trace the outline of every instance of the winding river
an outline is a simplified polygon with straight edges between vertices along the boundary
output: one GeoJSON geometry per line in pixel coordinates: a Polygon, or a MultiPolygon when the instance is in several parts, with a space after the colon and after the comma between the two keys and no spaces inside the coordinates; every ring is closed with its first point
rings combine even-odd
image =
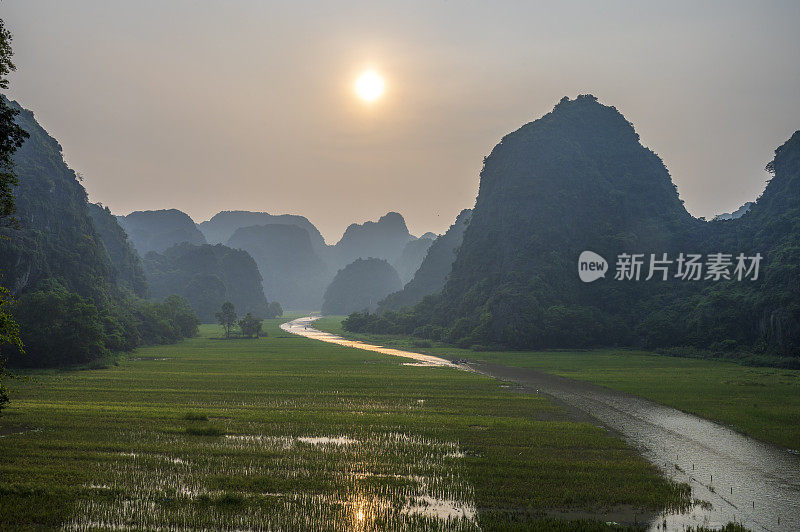
{"type": "Polygon", "coordinates": [[[800,457],[797,453],[744,436],[724,426],[684,412],[637,397],[580,381],[565,378],[534,370],[486,364],[455,364],[438,357],[358,342],[314,329],[311,324],[317,317],[309,316],[284,323],[281,327],[284,331],[327,342],[416,360],[419,364],[450,367],[476,372],[516,384],[527,392],[546,394],[577,415],[591,420],[620,435],[668,477],[691,485],[693,499],[711,503],[696,505],[687,512],[662,514],[651,521],[650,530],[681,530],[689,526],[719,527],[729,522],[737,522],[754,531],[800,531],[800,457]]]}

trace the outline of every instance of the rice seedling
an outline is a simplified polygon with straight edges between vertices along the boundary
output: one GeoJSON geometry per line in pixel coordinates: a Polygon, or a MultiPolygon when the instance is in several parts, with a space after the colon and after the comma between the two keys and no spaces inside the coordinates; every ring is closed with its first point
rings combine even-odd
{"type": "MultiPolygon", "coordinates": [[[[496,381],[450,368],[405,366],[400,359],[280,334],[277,320],[265,322],[269,336],[256,342],[238,339],[219,341],[217,327],[203,326],[201,336],[173,346],[141,349],[115,366],[94,371],[30,372],[27,380],[12,380],[12,404],[0,420],[0,434],[7,434],[0,447],[0,528],[133,529],[254,529],[445,530],[510,529],[520,523],[530,528],[586,526],[586,517],[575,523],[556,521],[548,512],[559,507],[592,511],[629,504],[652,514],[687,502],[685,487],[668,481],[617,438],[590,424],[573,422],[564,411],[540,396],[514,393],[496,381]]],[[[605,527],[600,520],[590,526],[605,527]]]]}
{"type": "Polygon", "coordinates": [[[328,332],[400,349],[411,349],[451,360],[463,358],[477,362],[484,361],[503,365],[538,369],[570,378],[583,380],[649,399],[730,426],[739,432],[795,450],[800,450],[800,370],[746,366],[728,361],[668,356],[644,351],[609,349],[570,351],[563,350],[534,352],[514,351],[475,351],[440,345],[421,349],[417,346],[418,340],[410,337],[383,335],[354,335],[341,330],[341,317],[330,316],[315,322],[315,327],[328,332]]]}

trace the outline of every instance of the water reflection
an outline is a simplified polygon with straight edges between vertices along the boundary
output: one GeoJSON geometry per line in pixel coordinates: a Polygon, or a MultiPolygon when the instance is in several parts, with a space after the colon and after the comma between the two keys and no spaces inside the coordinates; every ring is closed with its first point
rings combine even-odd
{"type": "MultiPolygon", "coordinates": [[[[544,393],[592,417],[622,435],[626,441],[671,479],[690,485],[695,504],[690,508],[649,517],[649,530],[682,530],[690,526],[717,528],[734,521],[756,531],[800,531],[800,458],[796,453],[746,437],[716,423],[643,399],[589,384],[528,369],[488,365],[455,365],[439,357],[377,346],[350,340],[316,330],[309,325],[318,317],[309,316],[283,324],[281,329],[295,334],[337,344],[415,360],[426,365],[459,367],[517,383],[531,392],[544,393]]],[[[634,523],[635,515],[622,512],[619,517],[634,523]]],[[[594,514],[592,518],[601,518],[601,514],[594,514]]]]}
{"type": "Polygon", "coordinates": [[[314,329],[311,325],[320,316],[308,316],[284,323],[280,326],[282,330],[290,333],[339,345],[367,350],[393,356],[397,356],[416,360],[424,365],[441,366],[454,366],[451,362],[440,357],[369,344],[363,342],[345,339],[339,336],[314,329]]]}
{"type": "Polygon", "coordinates": [[[87,495],[79,500],[72,520],[64,526],[70,530],[179,530],[190,529],[217,530],[408,530],[476,531],[473,490],[466,478],[463,461],[454,457],[464,456],[457,442],[436,440],[403,433],[379,433],[354,435],[326,435],[232,434],[213,440],[196,440],[157,432],[123,433],[124,452],[104,452],[96,476],[84,485],[87,495]],[[266,489],[237,489],[251,485],[251,478],[266,489]],[[427,512],[424,507],[443,509],[450,506],[450,512],[427,512]],[[234,484],[220,486],[219,479],[237,479],[234,484]],[[181,455],[166,453],[166,449],[182,449],[181,455]],[[267,486],[280,486],[279,493],[267,486]]]}

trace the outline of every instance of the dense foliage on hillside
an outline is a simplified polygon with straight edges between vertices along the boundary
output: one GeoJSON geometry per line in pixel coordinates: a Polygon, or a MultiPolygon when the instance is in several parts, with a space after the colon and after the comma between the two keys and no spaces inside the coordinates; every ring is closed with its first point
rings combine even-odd
{"type": "Polygon", "coordinates": [[[229,301],[242,313],[251,313],[262,318],[270,317],[267,302],[262,289],[261,276],[254,260],[246,251],[230,248],[221,244],[196,246],[188,243],[182,243],[169,248],[162,253],[150,252],[143,259],[144,270],[150,287],[151,298],[162,299],[176,293],[185,298],[203,323],[214,323],[216,313],[224,302],[229,301]]]}
{"type": "Polygon", "coordinates": [[[34,290],[26,293],[19,298],[15,315],[21,327],[25,353],[12,351],[9,358],[12,365],[37,367],[58,366],[93,362],[103,358],[115,351],[128,351],[140,345],[172,343],[197,334],[199,321],[185,299],[173,295],[161,304],[133,298],[123,299],[106,308],[100,307],[91,299],[69,291],[55,281],[47,280],[34,290]]]}
{"type": "Polygon", "coordinates": [[[105,250],[100,241],[88,212],[86,191],[79,182],[75,173],[64,164],[60,146],[35,120],[31,112],[23,109],[14,101],[11,106],[20,111],[16,121],[31,135],[14,156],[20,185],[15,189],[17,201],[17,216],[20,226],[19,230],[4,229],[1,234],[7,238],[0,239],[0,269],[4,276],[3,282],[13,293],[18,294],[30,289],[46,279],[55,279],[67,289],[98,301],[108,301],[108,281],[112,275],[112,269],[105,250]]]}
{"type": "Polygon", "coordinates": [[[126,233],[140,256],[144,257],[150,251],[162,252],[173,245],[185,242],[197,245],[205,244],[206,240],[190,217],[185,213],[176,209],[167,209],[165,210],[139,211],[133,212],[126,216],[117,217],[119,223],[126,233]]]}
{"type": "MultiPolygon", "coordinates": [[[[17,123],[15,119],[20,111],[10,106],[4,95],[0,99],[0,227],[16,227],[17,222],[13,215],[16,211],[15,197],[13,189],[19,184],[14,166],[13,155],[29,135],[17,123]]],[[[9,290],[0,284],[0,412],[9,400],[7,390],[3,381],[6,374],[4,352],[4,346],[11,346],[12,349],[21,350],[22,346],[18,325],[11,312],[13,301],[9,290]]],[[[8,74],[16,69],[12,60],[11,33],[5,26],[4,20],[0,19],[0,89],[7,89],[9,85],[8,74]]]]}
{"type": "Polygon", "coordinates": [[[790,139],[776,150],[774,159],[766,167],[773,176],[762,195],[740,219],[716,221],[709,224],[711,230],[699,247],[709,251],[730,250],[750,256],[760,253],[763,257],[758,280],[754,282],[725,281],[709,285],[690,297],[677,299],[662,308],[653,308],[651,316],[642,323],[641,332],[651,327],[661,335],[658,344],[668,344],[673,337],[683,339],[686,344],[704,347],[711,345],[729,349],[744,346],[758,352],[781,356],[800,357],[800,131],[796,131],[790,139]]]}
{"type": "Polygon", "coordinates": [[[426,296],[437,293],[442,290],[456,256],[456,252],[460,245],[471,214],[471,209],[464,209],[457,217],[455,221],[444,235],[437,238],[429,248],[422,262],[411,280],[399,291],[388,296],[379,303],[378,312],[382,313],[387,311],[415,305],[426,296]]]}
{"type": "Polygon", "coordinates": [[[228,246],[247,251],[255,260],[262,277],[264,292],[269,299],[279,301],[283,307],[288,309],[309,310],[319,309],[324,291],[331,277],[328,268],[314,251],[308,232],[304,229],[294,225],[271,224],[238,228],[227,242],[228,246]]]}
{"type": "Polygon", "coordinates": [[[117,222],[116,218],[107,207],[97,204],[88,203],[88,209],[96,231],[99,236],[112,264],[115,278],[119,286],[133,292],[136,296],[144,298],[148,297],[148,285],[141,264],[140,258],[128,239],[126,234],[117,222]]]}
{"type": "Polygon", "coordinates": [[[344,314],[365,309],[372,310],[376,308],[377,302],[388,294],[397,290],[403,285],[395,269],[386,260],[374,258],[358,259],[338,272],[326,290],[322,306],[322,314],[344,314]]]}
{"type": "Polygon", "coordinates": [[[193,332],[196,327],[196,318],[181,300],[155,304],[139,300],[133,293],[145,290],[137,273],[134,259],[125,248],[122,231],[108,215],[93,209],[101,227],[96,229],[84,189],[75,173],[65,164],[60,146],[36,121],[32,113],[23,109],[15,102],[9,102],[10,107],[18,111],[17,123],[31,135],[14,156],[19,185],[15,189],[19,229],[0,228],[0,270],[3,282],[19,300],[14,307],[26,353],[12,347],[2,348],[11,365],[60,365],[85,362],[105,356],[113,351],[131,349],[141,344],[174,341],[193,332]],[[119,260],[119,267],[112,263],[112,256],[119,260]]]}
{"type": "Polygon", "coordinates": [[[475,209],[443,291],[408,309],[376,315],[357,315],[346,325],[353,330],[411,333],[465,345],[502,345],[520,348],[571,347],[618,345],[655,347],[678,346],[706,349],[747,349],[787,356],[800,356],[800,323],[797,266],[800,262],[798,197],[800,193],[800,136],[796,135],[778,150],[770,167],[776,175],[750,212],[738,220],[708,222],[692,218],[685,210],[668,173],[658,156],[641,145],[632,125],[614,108],[602,105],[592,96],[581,96],[574,100],[563,99],[552,112],[504,137],[485,160],[475,209]],[[674,261],[681,253],[699,253],[705,258],[714,253],[764,255],[761,274],[757,280],[687,280],[676,276],[676,263],[665,281],[659,277],[646,281],[649,254],[665,254],[674,261]],[[608,259],[610,272],[604,279],[584,284],[578,277],[578,256],[588,249],[608,259]],[[641,280],[614,278],[617,257],[624,253],[644,254],[641,280]]]}

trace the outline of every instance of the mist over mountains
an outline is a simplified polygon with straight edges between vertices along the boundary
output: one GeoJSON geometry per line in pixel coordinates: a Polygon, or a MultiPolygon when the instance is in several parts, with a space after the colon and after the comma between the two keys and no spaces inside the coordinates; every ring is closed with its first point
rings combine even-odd
{"type": "Polygon", "coordinates": [[[347,314],[361,310],[374,311],[379,301],[389,294],[401,288],[402,284],[399,276],[396,271],[385,259],[371,258],[366,259],[358,258],[339,271],[325,291],[323,304],[321,309],[324,314],[347,314]]]}
{"type": "Polygon", "coordinates": [[[115,300],[117,291],[164,302],[171,293],[182,296],[203,321],[210,321],[219,302],[230,300],[244,312],[266,316],[269,301],[278,301],[287,309],[356,312],[367,309],[377,314],[356,314],[345,323],[353,330],[408,333],[465,346],[490,345],[526,348],[620,345],[643,347],[686,346],[705,349],[750,348],[766,352],[797,353],[800,340],[797,279],[798,252],[798,134],[778,149],[768,168],[775,175],[758,201],[710,222],[690,216],[659,156],[642,145],[633,127],[616,108],[604,105],[589,94],[563,100],[548,114],[505,136],[485,160],[475,207],[461,212],[445,235],[411,236],[401,214],[391,211],[377,220],[350,224],[339,242],[329,246],[309,219],[300,215],[226,210],[199,224],[177,209],[142,211],[116,217],[103,206],[89,204],[75,174],[62,162],[60,146],[24,111],[19,119],[33,134],[16,156],[21,178],[18,206],[25,230],[3,244],[2,270],[15,293],[22,294],[50,278],[74,293],[98,302],[115,300]],[[662,281],[620,281],[607,277],[591,284],[581,282],[576,273],[576,258],[588,249],[613,262],[621,253],[676,257],[682,253],[759,253],[765,257],[761,277],[749,283],[732,280],[689,282],[674,276],[662,281]]]}
{"type": "Polygon", "coordinates": [[[205,238],[188,215],[176,209],[144,211],[137,211],[125,216],[117,216],[118,222],[127,234],[140,256],[144,256],[151,251],[162,252],[173,245],[185,242],[196,245],[201,245],[207,243],[205,238]]]}
{"type": "Polygon", "coordinates": [[[207,244],[199,245],[184,242],[170,247],[162,253],[151,251],[143,259],[143,267],[149,284],[151,297],[160,300],[174,294],[180,295],[187,300],[203,323],[215,322],[215,314],[227,300],[232,303],[240,314],[251,313],[264,318],[268,317],[268,303],[262,288],[262,278],[254,260],[246,251],[231,248],[221,244],[211,245],[207,244]]]}
{"type": "Polygon", "coordinates": [[[785,356],[800,355],[800,308],[798,301],[800,195],[800,132],[776,150],[775,160],[767,166],[775,175],[749,212],[737,219],[708,222],[692,217],[683,206],[669,174],[659,157],[641,144],[633,126],[615,108],[600,104],[594,96],[586,95],[562,99],[552,112],[504,137],[485,160],[476,206],[442,291],[409,309],[373,315],[353,315],[344,325],[355,331],[407,333],[466,346],[491,345],[525,348],[579,347],[619,345],[651,348],[677,346],[716,350],[745,349],[785,356]],[[612,275],[587,285],[577,276],[577,258],[586,249],[608,258],[613,274],[616,258],[624,253],[676,259],[681,253],[697,253],[705,260],[715,254],[765,256],[758,279],[741,281],[733,278],[687,280],[670,273],[665,280],[651,280],[639,279],[614,279],[612,275]]]}
{"type": "Polygon", "coordinates": [[[327,245],[318,230],[305,216],[287,214],[275,215],[264,212],[236,211],[223,211],[196,225],[203,235],[199,235],[191,229],[192,220],[185,213],[173,209],[166,211],[139,211],[118,219],[122,225],[134,231],[137,249],[162,252],[170,246],[187,242],[197,245],[207,242],[222,243],[232,248],[244,250],[254,258],[262,278],[263,291],[269,301],[278,301],[286,309],[315,310],[321,307],[325,290],[339,271],[358,259],[378,258],[388,262],[400,273],[401,284],[410,280],[421,264],[437,235],[428,232],[419,239],[410,234],[400,213],[390,212],[375,221],[351,224],[337,244],[327,245]]]}
{"type": "Polygon", "coordinates": [[[382,313],[391,310],[412,306],[419,302],[426,296],[435,294],[441,291],[450,272],[458,249],[461,245],[464,232],[468,224],[472,211],[471,209],[464,209],[457,217],[455,221],[445,234],[435,239],[428,248],[424,258],[418,267],[411,280],[399,291],[391,294],[379,302],[378,312],[382,313]]]}
{"type": "Polygon", "coordinates": [[[272,299],[280,302],[284,308],[312,310],[319,309],[322,299],[322,295],[332,275],[328,266],[314,249],[309,233],[305,228],[296,225],[270,224],[243,227],[236,229],[226,243],[230,247],[246,251],[254,258],[263,279],[263,290],[272,299]]]}
{"type": "Polygon", "coordinates": [[[379,258],[391,263],[399,258],[406,244],[413,239],[408,230],[402,215],[396,212],[389,212],[376,222],[368,221],[361,224],[353,223],[347,228],[339,242],[332,248],[334,260],[340,267],[349,264],[358,258],[379,258]]]}
{"type": "Polygon", "coordinates": [[[225,243],[231,238],[236,230],[244,227],[268,225],[273,224],[292,225],[302,228],[308,233],[312,246],[317,253],[324,254],[327,245],[319,230],[303,216],[286,214],[274,215],[264,212],[236,211],[223,211],[216,214],[209,220],[197,224],[198,228],[203,234],[209,243],[225,243]]]}
{"type": "Polygon", "coordinates": [[[393,264],[404,284],[411,280],[425,258],[429,249],[435,238],[421,237],[419,239],[410,241],[405,245],[399,257],[395,260],[393,264]]]}

